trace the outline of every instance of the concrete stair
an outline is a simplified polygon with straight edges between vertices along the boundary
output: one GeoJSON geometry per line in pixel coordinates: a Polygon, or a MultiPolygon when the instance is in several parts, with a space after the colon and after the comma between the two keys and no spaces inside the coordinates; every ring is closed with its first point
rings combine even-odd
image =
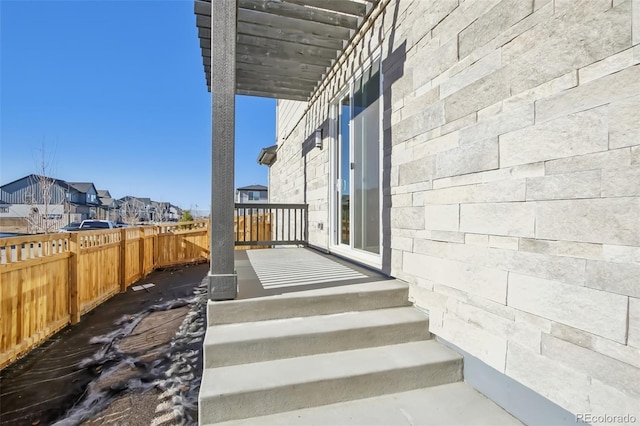
{"type": "Polygon", "coordinates": [[[219,302],[209,304],[207,314],[209,326],[227,324],[289,318],[378,309],[391,307],[410,306],[408,299],[408,288],[406,284],[396,280],[388,280],[379,282],[319,289],[258,298],[235,301],[219,302]]]}
{"type": "Polygon", "coordinates": [[[523,425],[521,423],[477,391],[463,382],[457,382],[444,385],[326,405],[263,416],[217,423],[221,426],[302,426],[352,425],[373,426],[414,425],[441,425],[510,426],[523,425]]]}
{"type": "Polygon", "coordinates": [[[348,350],[402,343],[429,339],[428,320],[424,314],[411,307],[400,307],[376,310],[351,312],[284,319],[269,320],[216,326],[209,328],[205,338],[204,349],[204,364],[205,368],[226,366],[348,350]]]}
{"type": "MultiPolygon", "coordinates": [[[[462,356],[429,338],[427,315],[408,305],[408,286],[397,279],[372,283],[335,287],[246,300],[208,303],[208,325],[204,346],[204,370],[199,398],[199,424],[211,424],[225,422],[246,424],[369,424],[367,400],[375,401],[375,409],[386,412],[375,418],[391,419],[411,412],[412,403],[421,400],[420,391],[444,400],[450,393],[445,386],[462,380],[462,356]],[[333,421],[327,416],[329,412],[341,413],[333,421]]],[[[497,412],[497,420],[512,418],[468,386],[458,383],[470,397],[469,403],[486,404],[485,410],[497,412]]],[[[413,417],[414,424],[424,424],[416,402],[413,417]]],[[[376,424],[403,424],[393,421],[376,424]]],[[[432,412],[429,418],[438,419],[432,412]]]]}

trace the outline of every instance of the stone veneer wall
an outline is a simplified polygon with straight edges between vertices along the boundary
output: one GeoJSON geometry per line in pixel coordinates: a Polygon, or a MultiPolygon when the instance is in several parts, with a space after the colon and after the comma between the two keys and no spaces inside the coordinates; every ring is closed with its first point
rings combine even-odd
{"type": "Polygon", "coordinates": [[[385,164],[391,183],[384,196],[390,206],[390,274],[409,282],[413,301],[430,312],[430,331],[573,413],[633,414],[640,420],[640,64],[640,0],[391,0],[373,25],[304,113],[299,108],[297,124],[279,136],[278,160],[270,170],[272,201],[310,203],[311,243],[324,247],[328,246],[329,149],[305,149],[315,128],[328,125],[328,103],[368,56],[381,47],[384,78],[384,128],[385,164]]]}

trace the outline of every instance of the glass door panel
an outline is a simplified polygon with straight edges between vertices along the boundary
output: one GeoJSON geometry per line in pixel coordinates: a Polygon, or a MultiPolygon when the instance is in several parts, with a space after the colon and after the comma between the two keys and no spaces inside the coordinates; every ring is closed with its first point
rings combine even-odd
{"type": "Polygon", "coordinates": [[[355,83],[353,98],[352,136],[353,140],[353,198],[352,202],[353,216],[352,232],[354,248],[378,254],[380,250],[380,153],[379,145],[380,135],[380,78],[379,63],[377,60],[355,83]]]}
{"type": "Polygon", "coordinates": [[[338,243],[350,245],[350,193],[351,179],[350,168],[351,164],[350,145],[350,126],[351,112],[350,97],[348,94],[340,101],[338,123],[338,137],[339,143],[337,167],[338,167],[338,178],[337,199],[339,204],[338,215],[338,228],[339,230],[338,243]]]}

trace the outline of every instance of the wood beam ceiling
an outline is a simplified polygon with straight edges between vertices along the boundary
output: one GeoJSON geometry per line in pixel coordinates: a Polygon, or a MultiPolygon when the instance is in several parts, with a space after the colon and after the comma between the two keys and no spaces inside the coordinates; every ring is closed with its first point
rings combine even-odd
{"type": "MultiPolygon", "coordinates": [[[[237,93],[292,99],[308,98],[351,38],[363,20],[378,0],[238,0],[236,59],[237,93]]],[[[195,0],[194,7],[207,82],[210,87],[211,35],[211,2],[206,0],[195,0]]]]}
{"type": "Polygon", "coordinates": [[[284,3],[288,3],[318,8],[361,17],[365,15],[367,11],[367,5],[364,3],[348,0],[283,0],[284,3]]]}

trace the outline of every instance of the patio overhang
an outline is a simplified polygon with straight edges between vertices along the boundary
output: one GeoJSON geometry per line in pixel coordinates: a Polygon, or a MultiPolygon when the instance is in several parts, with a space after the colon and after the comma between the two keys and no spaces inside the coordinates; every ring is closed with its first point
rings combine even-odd
{"type": "Polygon", "coordinates": [[[372,11],[378,9],[378,0],[195,0],[194,6],[207,85],[212,95],[212,155],[211,200],[209,298],[213,300],[228,300],[237,298],[237,275],[234,265],[235,96],[239,94],[290,100],[307,101],[319,90],[326,76],[330,75],[333,66],[337,67],[372,11]]]}
{"type": "MultiPolygon", "coordinates": [[[[235,89],[236,94],[304,101],[309,99],[327,73],[379,0],[236,0],[237,11],[235,67],[236,78],[235,89]]],[[[195,0],[195,11],[204,69],[208,90],[212,87],[212,53],[211,34],[212,12],[217,13],[210,0],[195,0]]],[[[214,73],[218,66],[213,64],[214,73]]]]}

